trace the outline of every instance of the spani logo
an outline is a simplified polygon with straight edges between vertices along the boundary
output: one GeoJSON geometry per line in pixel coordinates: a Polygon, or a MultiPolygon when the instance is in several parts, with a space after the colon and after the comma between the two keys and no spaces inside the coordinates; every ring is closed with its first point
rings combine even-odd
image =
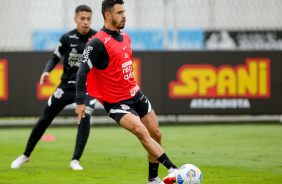
{"type": "Polygon", "coordinates": [[[208,64],[188,64],[181,66],[177,72],[177,81],[171,81],[169,84],[169,94],[170,98],[270,98],[270,58],[247,58],[245,64],[241,64],[234,67],[229,65],[223,65],[218,67],[208,64]]]}

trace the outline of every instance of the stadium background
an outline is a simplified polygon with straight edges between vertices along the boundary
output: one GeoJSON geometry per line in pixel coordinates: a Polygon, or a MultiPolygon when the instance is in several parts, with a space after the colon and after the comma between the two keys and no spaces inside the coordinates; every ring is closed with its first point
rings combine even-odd
{"type": "MultiPolygon", "coordinates": [[[[227,50],[235,53],[235,55],[247,51],[258,53],[262,51],[273,51],[278,55],[274,61],[278,64],[271,67],[277,68],[278,75],[275,76],[275,84],[278,89],[275,100],[278,104],[274,115],[267,116],[263,113],[259,112],[255,117],[251,115],[249,118],[253,120],[274,121],[281,121],[281,86],[281,55],[280,51],[282,47],[282,11],[281,13],[282,3],[280,0],[238,0],[234,1],[222,0],[144,0],[140,1],[136,0],[127,0],[125,4],[127,19],[126,27],[124,31],[128,32],[131,37],[133,51],[140,55],[145,54],[149,54],[153,51],[157,51],[169,53],[177,51],[185,52],[189,53],[194,51],[201,55],[201,52],[216,51],[224,53],[227,50]],[[257,118],[261,114],[265,115],[257,118]]],[[[103,20],[100,9],[101,5],[101,0],[39,0],[0,0],[0,60],[5,56],[22,53],[31,53],[41,51],[45,54],[54,50],[58,40],[63,33],[75,27],[73,20],[75,7],[80,4],[87,4],[92,8],[93,12],[92,28],[99,30],[103,24],[103,20]]],[[[165,116],[164,120],[181,121],[180,119],[198,121],[199,119],[189,116],[188,119],[183,116],[175,116],[171,114],[173,116],[165,116]]],[[[213,116],[201,116],[200,119],[208,121],[218,119],[213,116]]],[[[232,120],[234,117],[228,118],[224,117],[224,121],[232,120]]],[[[242,118],[244,121],[246,116],[240,116],[236,120],[242,118]]],[[[13,85],[10,79],[7,85],[13,85]]],[[[42,65],[46,64],[47,60],[44,60],[42,65]]],[[[43,68],[38,68],[39,74],[43,68]]],[[[9,67],[9,74],[12,72],[9,67]]],[[[256,54],[251,54],[254,58],[256,54]]]]}
{"type": "MultiPolygon", "coordinates": [[[[238,0],[234,1],[224,0],[139,0],[127,0],[125,4],[127,19],[126,27],[125,31],[130,33],[133,40],[133,49],[146,50],[151,49],[156,50],[177,49],[203,49],[204,45],[204,33],[210,31],[218,31],[222,33],[230,31],[252,31],[253,35],[249,35],[252,41],[257,41],[257,45],[263,39],[261,34],[254,35],[262,32],[269,33],[267,42],[277,41],[277,48],[281,48],[281,35],[282,23],[281,19],[282,15],[281,9],[282,5],[282,1],[278,0],[238,0]]],[[[88,4],[93,10],[93,20],[92,27],[99,30],[103,24],[103,20],[100,9],[101,5],[101,0],[43,0],[0,0],[0,23],[1,27],[0,32],[0,51],[23,51],[46,50],[53,50],[57,42],[58,37],[65,31],[75,27],[75,24],[73,20],[75,7],[80,4],[88,4]]]]}

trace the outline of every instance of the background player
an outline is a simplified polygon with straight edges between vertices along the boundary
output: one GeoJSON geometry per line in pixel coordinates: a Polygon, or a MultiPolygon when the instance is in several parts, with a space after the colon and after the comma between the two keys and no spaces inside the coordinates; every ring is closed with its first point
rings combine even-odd
{"type": "MultiPolygon", "coordinates": [[[[64,55],[63,66],[64,66],[63,73],[61,77],[61,82],[53,94],[49,99],[47,104],[40,118],[33,128],[27,143],[24,153],[11,163],[11,168],[19,168],[30,159],[30,155],[47,128],[51,123],[52,121],[66,105],[70,104],[75,102],[75,90],[76,76],[81,60],[84,48],[89,39],[97,33],[96,31],[91,29],[90,27],[92,20],[92,11],[90,7],[86,5],[80,5],[75,10],[75,15],[74,20],[77,24],[77,28],[65,33],[60,39],[52,57],[47,64],[40,79],[40,84],[42,85],[47,77],[49,76],[50,72],[56,65],[60,61],[62,56],[64,55]]],[[[74,153],[70,163],[70,167],[75,170],[81,170],[84,168],[79,165],[79,160],[83,152],[89,135],[90,127],[90,120],[95,104],[96,99],[86,94],[84,103],[86,104],[86,117],[79,123],[74,153]]]]}
{"type": "Polygon", "coordinates": [[[86,45],[83,57],[83,61],[80,66],[77,76],[77,101],[76,99],[77,106],[76,111],[80,120],[85,117],[85,112],[84,97],[87,78],[87,91],[101,102],[109,115],[112,118],[121,126],[136,135],[139,140],[148,153],[149,169],[149,173],[148,184],[163,184],[158,175],[158,170],[159,162],[169,169],[169,175],[164,178],[164,183],[169,184],[175,182],[175,173],[177,168],[170,160],[164,152],[161,146],[161,134],[158,121],[149,101],[140,89],[134,78],[134,73],[132,63],[133,61],[129,35],[119,30],[124,28],[126,20],[125,11],[123,5],[123,0],[104,0],[102,3],[102,11],[104,19],[104,26],[86,45]]]}

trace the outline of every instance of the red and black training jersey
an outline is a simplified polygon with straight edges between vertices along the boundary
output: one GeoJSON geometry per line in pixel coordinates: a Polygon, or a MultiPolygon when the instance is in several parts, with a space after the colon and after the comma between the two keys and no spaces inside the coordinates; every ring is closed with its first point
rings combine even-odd
{"type": "Polygon", "coordinates": [[[83,104],[83,96],[85,93],[85,83],[87,77],[87,89],[89,94],[100,100],[112,103],[131,98],[140,90],[134,78],[134,73],[132,63],[132,52],[130,44],[130,36],[121,31],[119,32],[107,30],[104,26],[86,45],[83,56],[83,61],[80,66],[77,76],[77,104],[83,104]]]}

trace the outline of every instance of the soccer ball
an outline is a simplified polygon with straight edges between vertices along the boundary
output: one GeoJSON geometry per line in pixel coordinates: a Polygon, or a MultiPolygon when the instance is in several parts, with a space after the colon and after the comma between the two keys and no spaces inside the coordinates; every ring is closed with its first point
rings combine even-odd
{"type": "Polygon", "coordinates": [[[202,174],[199,168],[196,166],[192,164],[186,164],[182,166],[181,166],[176,173],[176,183],[179,184],[200,184],[202,181],[202,174]]]}

